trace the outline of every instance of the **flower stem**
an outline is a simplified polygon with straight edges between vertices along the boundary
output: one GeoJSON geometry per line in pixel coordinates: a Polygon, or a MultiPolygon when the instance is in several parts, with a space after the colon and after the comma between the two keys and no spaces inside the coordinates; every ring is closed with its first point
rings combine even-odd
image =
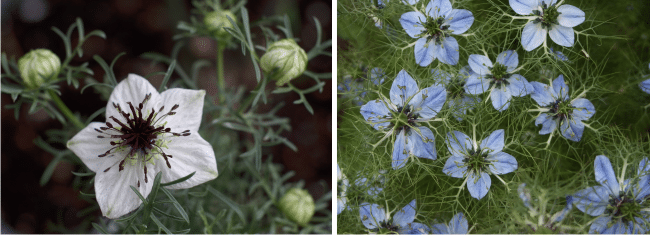
{"type": "Polygon", "coordinates": [[[223,54],[225,47],[225,43],[220,41],[219,41],[217,47],[216,64],[217,62],[217,72],[218,82],[219,100],[222,102],[224,102],[225,97],[224,93],[225,89],[225,84],[223,60],[223,54]]]}
{"type": "Polygon", "coordinates": [[[54,91],[50,90],[51,91],[48,91],[51,98],[62,113],[80,130],[84,128],[85,126],[71,111],[65,104],[58,96],[54,91]]]}

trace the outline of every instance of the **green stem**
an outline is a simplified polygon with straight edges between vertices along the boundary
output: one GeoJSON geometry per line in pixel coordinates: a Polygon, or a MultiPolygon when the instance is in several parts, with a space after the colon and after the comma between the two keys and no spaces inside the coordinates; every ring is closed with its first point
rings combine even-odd
{"type": "Polygon", "coordinates": [[[220,102],[224,103],[225,96],[224,91],[225,93],[225,84],[223,60],[223,54],[225,47],[225,42],[218,41],[217,52],[217,63],[216,61],[217,65],[218,87],[219,95],[220,102]]]}
{"type": "Polygon", "coordinates": [[[84,128],[85,126],[71,111],[58,96],[54,91],[50,90],[51,91],[48,91],[51,98],[62,113],[80,130],[84,128]]]}

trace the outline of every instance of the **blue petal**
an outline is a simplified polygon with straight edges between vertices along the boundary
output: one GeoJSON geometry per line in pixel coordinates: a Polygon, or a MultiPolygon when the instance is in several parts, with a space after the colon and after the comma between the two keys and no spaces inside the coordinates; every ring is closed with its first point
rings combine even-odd
{"type": "Polygon", "coordinates": [[[497,57],[496,60],[497,63],[507,66],[507,72],[512,72],[518,65],[518,55],[516,51],[512,50],[509,50],[501,52],[497,57]]]}
{"type": "Polygon", "coordinates": [[[568,27],[574,27],[584,22],[585,18],[585,13],[577,7],[570,5],[565,4],[558,7],[557,10],[560,14],[557,18],[558,23],[563,26],[568,27]]]}
{"type": "Polygon", "coordinates": [[[414,47],[414,52],[416,63],[422,67],[427,66],[435,59],[435,54],[436,46],[434,40],[428,41],[427,37],[424,37],[417,40],[414,47]]]}
{"type": "Polygon", "coordinates": [[[434,142],[435,138],[431,130],[427,127],[422,126],[417,128],[421,132],[421,136],[414,130],[410,130],[407,136],[407,150],[412,154],[420,158],[424,158],[434,160],[437,158],[436,153],[434,142]]]}
{"type": "Polygon", "coordinates": [[[370,74],[370,80],[374,83],[372,84],[378,85],[382,84],[384,81],[385,72],[380,68],[374,67],[376,68],[371,69],[370,74]]]}
{"type": "Polygon", "coordinates": [[[452,234],[467,234],[468,230],[468,222],[463,213],[461,212],[460,212],[455,215],[454,215],[449,223],[449,233],[452,234]]]}
{"type": "Polygon", "coordinates": [[[439,85],[434,85],[424,89],[419,92],[413,97],[409,103],[416,113],[420,116],[417,120],[425,120],[434,118],[444,105],[447,96],[447,92],[443,86],[439,85]]]}
{"type": "Polygon", "coordinates": [[[571,106],[575,107],[577,109],[574,109],[572,115],[574,120],[586,120],[593,116],[595,113],[595,109],[593,105],[589,100],[582,98],[577,98],[571,102],[571,106]]]}
{"type": "Polygon", "coordinates": [[[626,229],[626,227],[621,220],[622,219],[618,219],[618,221],[610,227],[602,231],[602,234],[621,234],[625,233],[626,229]]]}
{"type": "Polygon", "coordinates": [[[593,222],[592,223],[589,230],[589,233],[592,234],[598,233],[599,234],[603,234],[606,229],[608,228],[607,225],[611,220],[611,216],[603,216],[605,217],[600,217],[598,218],[593,222]]]}
{"type": "Polygon", "coordinates": [[[521,40],[523,48],[527,51],[531,51],[541,45],[546,39],[547,29],[543,28],[541,23],[534,23],[534,21],[529,21],[524,27],[522,34],[521,40]]]}
{"type": "Polygon", "coordinates": [[[506,110],[509,106],[509,100],[510,100],[512,96],[510,92],[507,88],[503,87],[501,88],[497,88],[495,87],[492,91],[490,97],[493,106],[496,110],[501,111],[506,110]]]}
{"type": "MultiPolygon", "coordinates": [[[[646,234],[646,229],[643,227],[645,224],[644,220],[642,218],[636,217],[635,220],[636,220],[630,233],[639,234],[646,234]]],[[[632,223],[632,221],[629,222],[632,223]]]]}
{"type": "Polygon", "coordinates": [[[468,61],[469,65],[474,72],[480,75],[484,75],[491,74],[490,72],[490,68],[494,67],[491,61],[487,56],[475,54],[471,54],[469,57],[468,61]]]}
{"type": "Polygon", "coordinates": [[[640,176],[650,174],[650,162],[646,156],[645,158],[640,161],[637,170],[637,175],[640,176]]]}
{"type": "Polygon", "coordinates": [[[408,160],[409,155],[407,150],[405,141],[406,141],[404,130],[401,130],[398,134],[394,144],[394,147],[392,155],[392,167],[396,170],[406,165],[406,163],[408,160]]]}
{"type": "Polygon", "coordinates": [[[584,130],[584,125],[581,120],[569,119],[565,119],[562,123],[560,127],[560,131],[563,136],[568,139],[576,142],[580,141],[581,138],[584,130]]]}
{"type": "Polygon", "coordinates": [[[485,172],[481,172],[480,175],[476,175],[474,172],[470,172],[468,176],[467,184],[468,192],[469,190],[471,196],[475,198],[480,200],[482,198],[487,194],[491,185],[491,179],[489,175],[485,172]]]}
{"type": "Polygon", "coordinates": [[[370,204],[365,202],[360,205],[359,211],[360,213],[360,218],[364,226],[369,229],[374,229],[379,227],[379,224],[386,221],[386,214],[383,208],[376,204],[370,204]]]}
{"type": "Polygon", "coordinates": [[[473,149],[471,139],[465,134],[459,131],[453,131],[448,133],[446,141],[447,143],[448,149],[453,156],[463,157],[466,156],[469,150],[473,149]]]}
{"type": "Polygon", "coordinates": [[[441,44],[434,44],[433,46],[434,50],[433,50],[435,57],[445,64],[452,65],[456,65],[459,59],[459,46],[456,39],[453,37],[449,36],[441,40],[441,44]]]}
{"type": "Polygon", "coordinates": [[[572,47],[574,43],[574,32],[572,28],[559,25],[553,25],[552,27],[551,25],[551,30],[549,31],[549,35],[552,40],[559,45],[567,47],[572,47]]]}
{"type": "Polygon", "coordinates": [[[451,33],[456,35],[461,34],[465,32],[470,28],[474,21],[474,17],[470,11],[463,9],[453,9],[450,13],[446,18],[446,21],[442,25],[449,25],[448,31],[449,30],[453,31],[451,33]]]}
{"type": "Polygon", "coordinates": [[[475,95],[483,93],[489,89],[490,85],[491,79],[485,79],[481,78],[481,76],[475,73],[473,73],[468,78],[464,87],[465,91],[469,94],[475,95]]]}
{"type": "Polygon", "coordinates": [[[419,0],[403,0],[403,2],[407,4],[412,5],[416,4],[419,0]]]}
{"type": "Polygon", "coordinates": [[[556,129],[557,125],[557,121],[552,118],[552,116],[551,116],[546,113],[541,113],[536,119],[535,125],[537,126],[542,123],[542,128],[539,132],[539,134],[544,135],[551,133],[556,129]]]}
{"type": "Polygon", "coordinates": [[[412,12],[403,13],[399,20],[402,26],[405,30],[408,35],[413,38],[420,38],[418,37],[425,29],[421,23],[422,22],[426,22],[426,16],[423,14],[419,12],[414,11],[412,12]]]}
{"type": "Polygon", "coordinates": [[[408,227],[408,224],[413,222],[416,212],[415,213],[416,204],[416,200],[414,199],[408,204],[400,210],[396,212],[396,213],[393,218],[393,225],[397,225],[400,227],[408,227]]]}
{"type": "Polygon", "coordinates": [[[549,85],[537,82],[530,82],[534,89],[534,92],[531,93],[531,98],[532,98],[541,106],[548,106],[555,102],[554,94],[551,87],[549,85]]]}
{"type": "Polygon", "coordinates": [[[460,69],[459,74],[460,76],[461,74],[464,79],[465,77],[465,80],[473,74],[475,73],[471,68],[469,65],[467,65],[460,69]]]}
{"type": "Polygon", "coordinates": [[[650,94],[650,79],[648,79],[644,81],[639,84],[640,88],[645,92],[650,94]]]}
{"type": "Polygon", "coordinates": [[[417,84],[413,78],[404,70],[401,70],[398,74],[391,87],[390,94],[390,99],[393,104],[399,107],[404,107],[408,100],[419,91],[417,84]]]}
{"type": "Polygon", "coordinates": [[[465,159],[464,157],[456,156],[452,156],[447,159],[447,160],[444,167],[443,168],[443,173],[455,178],[464,178],[467,171],[467,166],[465,166],[463,160],[465,159]]]}
{"type": "Polygon", "coordinates": [[[366,121],[376,129],[378,130],[382,129],[386,127],[390,124],[388,119],[390,112],[385,103],[380,100],[372,100],[367,103],[361,107],[360,112],[366,121]]]}
{"type": "Polygon", "coordinates": [[[359,177],[361,178],[357,178],[354,182],[355,185],[358,186],[365,186],[367,181],[368,181],[368,179],[364,177],[359,177]]]}
{"type": "Polygon", "coordinates": [[[538,0],[509,0],[509,4],[511,7],[517,14],[522,15],[528,15],[532,14],[532,11],[537,9],[538,5],[539,7],[538,0]]]}
{"type": "Polygon", "coordinates": [[[559,51],[554,50],[551,46],[549,49],[550,49],[551,53],[554,53],[556,58],[561,61],[568,61],[568,57],[564,55],[564,53],[558,50],[559,51]]]}
{"type": "Polygon", "coordinates": [[[609,195],[610,194],[606,188],[602,186],[594,186],[581,190],[577,192],[572,196],[573,200],[573,204],[581,211],[589,215],[594,216],[598,216],[602,214],[605,210],[607,205],[608,205],[609,195]]]}
{"type": "Polygon", "coordinates": [[[337,201],[337,215],[341,213],[345,208],[346,200],[345,202],[344,198],[338,198],[337,201]]]}
{"type": "Polygon", "coordinates": [[[450,234],[447,225],[442,223],[438,223],[440,224],[436,224],[432,225],[431,230],[432,233],[435,234],[450,234]]]}
{"type": "Polygon", "coordinates": [[[429,227],[423,224],[414,222],[415,223],[408,224],[410,225],[406,228],[404,228],[405,231],[400,232],[399,230],[398,233],[401,234],[427,234],[431,233],[431,231],[429,227]]]}
{"type": "Polygon", "coordinates": [[[517,96],[519,97],[524,96],[530,94],[535,90],[533,86],[527,81],[527,79],[522,76],[518,74],[512,74],[510,78],[506,79],[509,83],[508,88],[512,96],[517,96]]]}
{"type": "Polygon", "coordinates": [[[518,164],[515,158],[509,154],[504,152],[499,152],[490,155],[485,159],[491,162],[489,169],[491,173],[497,175],[506,174],[512,172],[518,168],[518,164]]]}
{"type": "Polygon", "coordinates": [[[427,5],[425,10],[426,10],[425,14],[432,17],[433,19],[437,19],[439,17],[447,18],[445,17],[451,12],[452,8],[451,4],[449,0],[432,0],[434,1],[430,1],[427,5]]]}
{"type": "Polygon", "coordinates": [[[569,93],[569,89],[567,85],[564,81],[563,75],[559,75],[552,83],[553,86],[551,91],[554,97],[558,100],[566,100],[569,98],[568,93],[569,93]]]}
{"type": "Polygon", "coordinates": [[[503,129],[499,129],[494,131],[487,137],[481,141],[480,145],[479,145],[482,152],[484,152],[488,149],[490,153],[495,153],[500,152],[503,150],[504,144],[504,131],[503,129]]]}
{"type": "Polygon", "coordinates": [[[529,190],[525,188],[526,184],[527,183],[521,183],[518,187],[518,194],[520,198],[523,202],[526,207],[530,209],[533,209],[530,204],[531,199],[532,201],[531,196],[529,190]]]}
{"type": "Polygon", "coordinates": [[[617,180],[612,167],[610,160],[606,156],[602,155],[597,155],[594,163],[595,177],[597,182],[609,189],[611,195],[618,197],[620,190],[620,186],[617,180]]]}

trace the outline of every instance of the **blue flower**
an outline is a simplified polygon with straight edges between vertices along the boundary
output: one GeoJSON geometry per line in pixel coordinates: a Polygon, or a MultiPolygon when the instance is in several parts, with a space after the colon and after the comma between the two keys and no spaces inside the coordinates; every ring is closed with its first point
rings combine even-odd
{"type": "Polygon", "coordinates": [[[459,45],[455,38],[450,36],[451,34],[458,35],[467,31],[473,23],[474,17],[470,11],[462,9],[453,9],[449,0],[432,0],[426,7],[424,14],[418,11],[404,13],[399,20],[402,26],[410,37],[418,39],[415,44],[414,48],[416,63],[423,67],[429,65],[436,58],[446,64],[453,65],[457,64],[459,57],[459,45]]]}
{"type": "Polygon", "coordinates": [[[342,96],[346,99],[352,99],[356,105],[362,105],[363,103],[362,99],[365,97],[366,93],[362,84],[357,79],[353,79],[351,75],[345,75],[342,82],[338,84],[337,88],[342,96]]]}
{"type": "Polygon", "coordinates": [[[637,177],[635,180],[636,184],[632,184],[630,179],[617,181],[610,161],[605,155],[598,155],[594,163],[596,181],[602,185],[590,187],[579,191],[573,196],[575,206],[581,211],[592,216],[600,216],[590,226],[589,233],[594,233],[609,234],[614,233],[619,234],[626,233],[630,234],[635,233],[644,234],[648,229],[648,225],[645,221],[650,220],[650,212],[643,210],[643,206],[650,194],[650,163],[647,157],[641,160],[637,169],[637,177]]]}
{"type": "MultiPolygon", "coordinates": [[[[639,84],[640,88],[645,92],[650,94],[650,79],[648,79],[644,81],[639,84]]],[[[650,68],[650,63],[648,64],[649,68],[650,68]]]]}
{"type": "Polygon", "coordinates": [[[535,90],[530,96],[541,106],[548,108],[548,111],[542,113],[536,118],[535,125],[543,124],[539,134],[543,135],[551,133],[560,125],[560,133],[567,139],[578,142],[581,138],[585,125],[581,122],[587,120],[595,114],[595,109],[592,103],[588,100],[583,98],[579,98],[569,101],[569,87],[564,83],[563,75],[559,75],[550,85],[543,84],[538,82],[531,82],[535,90]]]}
{"type": "Polygon", "coordinates": [[[562,61],[569,61],[567,56],[565,56],[563,52],[554,50],[551,46],[549,49],[550,49],[551,53],[553,53],[556,59],[562,61]]]}
{"type": "Polygon", "coordinates": [[[338,206],[337,210],[337,214],[339,214],[344,210],[348,207],[346,207],[347,199],[346,194],[349,183],[346,177],[342,173],[340,168],[338,164],[337,165],[337,187],[338,187],[337,191],[338,195],[337,206],[338,206]]]}
{"type": "Polygon", "coordinates": [[[532,16],[524,27],[521,39],[522,45],[526,51],[530,51],[536,48],[546,41],[547,31],[553,41],[559,45],[567,47],[572,47],[574,43],[574,27],[585,21],[585,13],[577,7],[568,4],[560,5],[556,5],[557,0],[509,0],[510,5],[517,14],[522,15],[530,15],[532,16]]]}
{"type": "Polygon", "coordinates": [[[385,79],[385,73],[383,70],[383,69],[375,67],[370,70],[370,75],[369,77],[371,82],[375,85],[379,85],[383,83],[385,79]]]}
{"type": "Polygon", "coordinates": [[[434,118],[441,109],[445,102],[447,93],[443,86],[436,85],[420,90],[414,79],[405,71],[401,70],[398,74],[392,85],[390,92],[390,100],[380,99],[370,101],[361,107],[360,111],[365,120],[377,130],[383,130],[390,129],[389,132],[397,135],[392,154],[392,165],[393,169],[399,169],[405,165],[410,155],[433,160],[437,158],[435,149],[433,132],[428,128],[423,126],[419,126],[418,122],[425,122],[434,118]]]}
{"type": "Polygon", "coordinates": [[[448,175],[455,178],[467,178],[467,187],[472,197],[479,199],[483,198],[487,193],[491,185],[491,180],[488,173],[499,175],[512,172],[518,168],[518,164],[515,158],[509,154],[502,152],[504,145],[504,130],[500,129],[493,132],[478,145],[475,140],[471,140],[467,135],[458,131],[448,132],[446,141],[448,148],[452,155],[447,161],[443,168],[443,172],[448,175]]]}
{"type": "Polygon", "coordinates": [[[426,226],[419,223],[414,223],[415,216],[416,200],[414,199],[407,205],[396,213],[395,214],[390,223],[390,214],[385,211],[383,207],[376,204],[370,204],[366,202],[362,203],[360,209],[360,218],[364,226],[368,229],[373,231],[384,230],[388,230],[385,232],[396,232],[400,234],[404,234],[414,229],[421,228],[426,226]]]}
{"type": "Polygon", "coordinates": [[[458,121],[462,121],[462,117],[466,115],[468,109],[472,108],[478,104],[482,100],[478,97],[468,96],[463,87],[466,83],[468,77],[469,77],[474,73],[469,66],[464,66],[459,72],[458,76],[451,76],[450,74],[441,72],[439,69],[432,69],[431,72],[434,78],[442,77],[444,79],[440,82],[449,90],[448,97],[448,101],[447,105],[453,110],[452,114],[458,121]]]}
{"type": "Polygon", "coordinates": [[[469,77],[465,85],[465,92],[475,95],[490,91],[490,97],[493,107],[499,111],[503,111],[509,107],[511,97],[516,96],[520,97],[530,94],[534,89],[523,76],[513,73],[518,64],[518,54],[512,50],[508,50],[498,54],[495,65],[487,56],[474,54],[470,55],[468,62],[471,68],[475,73],[469,77]]]}
{"type": "Polygon", "coordinates": [[[368,178],[364,177],[360,177],[354,182],[355,186],[368,188],[367,189],[367,194],[372,197],[376,196],[383,191],[383,187],[382,187],[385,181],[385,176],[383,175],[387,172],[385,170],[381,170],[380,169],[379,174],[375,175],[368,180],[368,178]]]}
{"type": "Polygon", "coordinates": [[[468,222],[463,213],[460,212],[454,215],[448,224],[441,223],[432,225],[431,229],[433,234],[468,234],[468,222]]]}

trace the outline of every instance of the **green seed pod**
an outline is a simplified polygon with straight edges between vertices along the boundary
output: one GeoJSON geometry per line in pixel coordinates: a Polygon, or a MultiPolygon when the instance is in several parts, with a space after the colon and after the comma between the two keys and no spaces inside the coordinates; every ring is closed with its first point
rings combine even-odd
{"type": "Polygon", "coordinates": [[[234,26],[227,17],[229,17],[236,22],[237,18],[233,13],[227,10],[223,10],[221,11],[217,11],[211,12],[205,15],[204,19],[204,23],[211,32],[212,36],[217,38],[221,38],[230,36],[228,32],[223,27],[231,28],[234,26]]]}
{"type": "Polygon", "coordinates": [[[312,197],[307,190],[304,190],[296,188],[293,188],[288,190],[284,196],[280,199],[279,206],[281,210],[285,215],[286,217],[302,226],[304,226],[308,223],[315,212],[315,205],[312,197]]]}
{"type": "Polygon", "coordinates": [[[57,55],[47,49],[37,49],[31,51],[23,56],[18,61],[18,65],[20,73],[26,87],[31,88],[38,88],[46,81],[56,77],[60,71],[61,67],[61,62],[57,55]]]}
{"type": "Polygon", "coordinates": [[[305,71],[308,60],[305,51],[299,46],[296,43],[293,39],[282,39],[271,44],[268,48],[266,52],[261,58],[261,67],[265,72],[269,73],[275,69],[278,69],[277,74],[272,77],[277,80],[276,85],[281,86],[298,77],[305,71]]]}

